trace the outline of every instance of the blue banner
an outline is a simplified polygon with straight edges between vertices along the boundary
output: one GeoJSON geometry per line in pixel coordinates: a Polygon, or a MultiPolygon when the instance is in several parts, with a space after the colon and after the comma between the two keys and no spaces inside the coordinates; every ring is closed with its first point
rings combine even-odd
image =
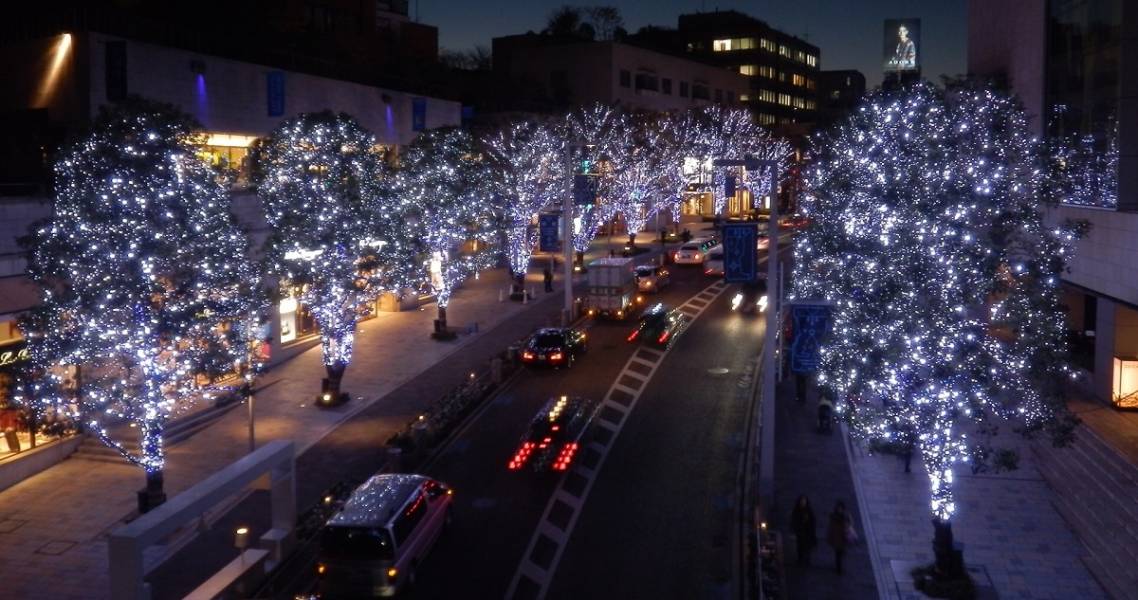
{"type": "Polygon", "coordinates": [[[543,214],[539,216],[539,249],[543,252],[553,252],[559,249],[558,236],[559,215],[553,214],[543,214]]]}
{"type": "Polygon", "coordinates": [[[723,228],[724,280],[728,282],[754,282],[757,277],[757,223],[724,223],[723,228]]]}
{"type": "Polygon", "coordinates": [[[426,119],[427,103],[425,98],[419,97],[412,98],[412,131],[423,131],[426,127],[426,119]]]}
{"type": "Polygon", "coordinates": [[[830,326],[831,316],[831,307],[826,304],[795,303],[791,306],[792,326],[793,339],[790,346],[790,366],[792,371],[796,373],[812,373],[818,369],[820,362],[820,347],[830,326]]]}
{"type": "Polygon", "coordinates": [[[595,203],[597,195],[597,178],[593,176],[582,174],[575,174],[573,185],[574,205],[581,206],[591,205],[595,203]]]}
{"type": "Polygon", "coordinates": [[[269,117],[277,117],[283,115],[285,110],[285,76],[283,72],[279,71],[270,71],[266,73],[266,86],[267,112],[269,117]]]}

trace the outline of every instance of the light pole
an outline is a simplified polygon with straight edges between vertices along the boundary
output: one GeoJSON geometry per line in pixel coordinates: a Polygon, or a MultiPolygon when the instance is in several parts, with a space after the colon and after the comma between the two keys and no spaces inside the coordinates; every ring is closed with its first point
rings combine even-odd
{"type": "Polygon", "coordinates": [[[566,151],[566,174],[567,186],[562,202],[562,230],[564,293],[565,306],[562,312],[562,326],[567,328],[574,319],[573,274],[573,249],[572,230],[573,208],[575,197],[574,191],[575,177],[574,144],[567,144],[566,151]]]}

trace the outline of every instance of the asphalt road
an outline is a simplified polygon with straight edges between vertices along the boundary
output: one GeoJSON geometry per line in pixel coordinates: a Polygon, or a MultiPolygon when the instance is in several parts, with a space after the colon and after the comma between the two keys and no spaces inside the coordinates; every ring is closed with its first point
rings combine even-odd
{"type": "MultiPolygon", "coordinates": [[[[458,597],[503,598],[525,548],[558,480],[557,476],[543,477],[528,471],[512,472],[505,467],[529,421],[550,397],[565,394],[601,399],[637,346],[625,342],[632,323],[597,321],[588,329],[589,351],[573,368],[556,370],[537,368],[524,372],[480,413],[428,469],[429,474],[449,483],[456,491],[454,522],[419,570],[418,582],[411,598],[453,598],[458,597]]],[[[645,295],[648,302],[659,301],[675,305],[712,283],[696,268],[673,267],[673,284],[657,295],[645,295]]]]}

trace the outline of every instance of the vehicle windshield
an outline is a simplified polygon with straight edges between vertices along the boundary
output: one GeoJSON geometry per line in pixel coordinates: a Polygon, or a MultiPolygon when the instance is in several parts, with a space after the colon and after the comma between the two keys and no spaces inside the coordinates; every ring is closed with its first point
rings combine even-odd
{"type": "Polygon", "coordinates": [[[653,274],[653,267],[649,266],[641,266],[636,268],[636,274],[639,276],[648,276],[653,274]]]}
{"type": "Polygon", "coordinates": [[[540,334],[534,337],[533,346],[537,348],[552,348],[561,346],[564,342],[562,335],[549,333],[550,334],[540,334]]]}
{"type": "Polygon", "coordinates": [[[330,559],[371,560],[392,560],[394,555],[392,541],[387,530],[382,528],[349,527],[339,526],[328,526],[322,533],[320,544],[321,556],[330,559]]]}
{"type": "Polygon", "coordinates": [[[681,245],[681,250],[686,250],[690,251],[699,249],[699,245],[695,244],[686,244],[682,246],[681,245]]]}

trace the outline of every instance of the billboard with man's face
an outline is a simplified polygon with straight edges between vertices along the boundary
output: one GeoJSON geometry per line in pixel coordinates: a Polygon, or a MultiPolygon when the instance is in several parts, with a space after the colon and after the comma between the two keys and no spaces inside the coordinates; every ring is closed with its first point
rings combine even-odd
{"type": "Polygon", "coordinates": [[[920,19],[890,19],[885,21],[883,56],[885,72],[906,72],[919,70],[921,46],[920,37],[920,19]]]}

